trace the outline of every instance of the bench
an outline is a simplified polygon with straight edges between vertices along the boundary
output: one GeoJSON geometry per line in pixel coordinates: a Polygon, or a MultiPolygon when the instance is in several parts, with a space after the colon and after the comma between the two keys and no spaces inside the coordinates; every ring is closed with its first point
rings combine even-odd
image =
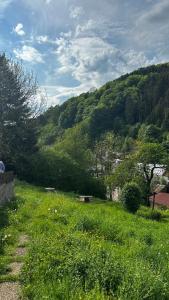
{"type": "Polygon", "coordinates": [[[88,196],[83,195],[79,196],[80,201],[83,202],[87,203],[91,202],[91,201],[93,197],[94,196],[88,196]]]}
{"type": "Polygon", "coordinates": [[[45,188],[45,191],[48,192],[52,192],[52,193],[56,192],[55,188],[47,187],[49,188],[45,188]]]}

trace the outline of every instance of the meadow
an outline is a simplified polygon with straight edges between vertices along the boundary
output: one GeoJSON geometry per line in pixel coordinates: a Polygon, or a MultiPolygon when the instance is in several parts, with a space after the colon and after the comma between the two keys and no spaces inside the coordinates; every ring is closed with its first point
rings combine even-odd
{"type": "Polygon", "coordinates": [[[25,232],[30,237],[28,253],[24,261],[22,273],[19,278],[22,284],[24,299],[75,300],[91,300],[95,299],[99,300],[116,299],[122,300],[161,299],[169,299],[169,215],[168,211],[162,212],[162,218],[160,222],[151,219],[150,209],[142,207],[135,216],[127,212],[119,204],[96,199],[91,203],[87,204],[78,202],[76,195],[58,192],[54,194],[44,192],[42,188],[33,187],[24,183],[18,183],[16,189],[16,200],[12,206],[1,212],[1,217],[0,246],[0,281],[6,276],[6,266],[10,259],[10,255],[20,233],[25,232]]]}

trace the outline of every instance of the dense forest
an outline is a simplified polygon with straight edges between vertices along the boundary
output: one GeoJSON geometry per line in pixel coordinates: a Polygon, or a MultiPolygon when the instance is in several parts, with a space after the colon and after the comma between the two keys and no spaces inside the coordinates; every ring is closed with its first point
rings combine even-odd
{"type": "Polygon", "coordinates": [[[56,140],[66,129],[74,127],[76,124],[83,123],[87,126],[87,132],[91,140],[92,141],[96,140],[104,133],[108,131],[112,131],[117,134],[123,136],[129,136],[135,139],[142,124],[153,124],[160,128],[163,132],[168,131],[169,127],[169,64],[159,64],[161,65],[151,66],[146,68],[142,68],[130,74],[125,75],[116,80],[107,83],[99,89],[93,92],[84,93],[77,97],[72,98],[60,106],[52,107],[38,120],[41,127],[41,135],[40,142],[43,144],[49,145],[56,141],[56,140]]]}
{"type": "Polygon", "coordinates": [[[0,56],[0,73],[1,83],[0,88],[1,102],[0,109],[2,117],[0,121],[0,157],[5,163],[7,170],[13,170],[19,178],[38,185],[54,187],[61,190],[94,195],[105,199],[107,186],[110,190],[117,186],[121,187],[134,179],[144,192],[144,199],[150,193],[153,176],[149,177],[149,171],[147,167],[150,163],[168,166],[169,140],[169,64],[160,65],[147,67],[126,75],[116,80],[107,83],[99,89],[73,98],[64,103],[60,106],[52,107],[43,112],[37,102],[36,94],[38,89],[36,82],[31,74],[26,74],[21,65],[10,60],[4,54],[0,56]],[[140,174],[136,167],[139,162],[144,163],[144,169],[140,174]],[[116,169],[117,161],[121,161],[120,167],[116,169]],[[146,190],[142,187],[146,185],[146,190]]]}

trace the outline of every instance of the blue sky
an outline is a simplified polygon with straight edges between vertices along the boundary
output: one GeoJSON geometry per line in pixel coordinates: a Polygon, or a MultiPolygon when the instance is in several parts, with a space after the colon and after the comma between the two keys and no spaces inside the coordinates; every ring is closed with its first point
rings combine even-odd
{"type": "Polygon", "coordinates": [[[12,59],[22,60],[23,64],[27,70],[32,70],[37,77],[42,92],[47,94],[48,105],[59,104],[72,96],[88,91],[92,88],[96,88],[108,81],[112,80],[125,73],[147,65],[169,61],[169,0],[0,0],[0,47],[1,51],[5,51],[12,59]]]}

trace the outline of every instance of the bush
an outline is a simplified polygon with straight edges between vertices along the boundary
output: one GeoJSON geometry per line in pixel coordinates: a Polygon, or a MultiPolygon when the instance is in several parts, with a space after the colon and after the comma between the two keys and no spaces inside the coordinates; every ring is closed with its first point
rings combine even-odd
{"type": "Polygon", "coordinates": [[[157,211],[153,211],[152,213],[151,211],[150,218],[151,219],[157,221],[161,221],[162,217],[162,214],[161,213],[157,211]]]}
{"type": "Polygon", "coordinates": [[[105,187],[102,182],[94,178],[92,178],[90,174],[82,168],[74,161],[70,157],[57,154],[51,150],[45,150],[35,154],[25,165],[25,167],[20,177],[28,182],[43,186],[50,186],[62,191],[89,194],[100,198],[104,198],[106,193],[105,187]]]}
{"type": "Polygon", "coordinates": [[[141,192],[139,187],[136,183],[132,182],[130,182],[125,185],[122,191],[121,198],[121,200],[125,208],[129,211],[133,213],[134,213],[139,209],[141,201],[141,192]]]}

